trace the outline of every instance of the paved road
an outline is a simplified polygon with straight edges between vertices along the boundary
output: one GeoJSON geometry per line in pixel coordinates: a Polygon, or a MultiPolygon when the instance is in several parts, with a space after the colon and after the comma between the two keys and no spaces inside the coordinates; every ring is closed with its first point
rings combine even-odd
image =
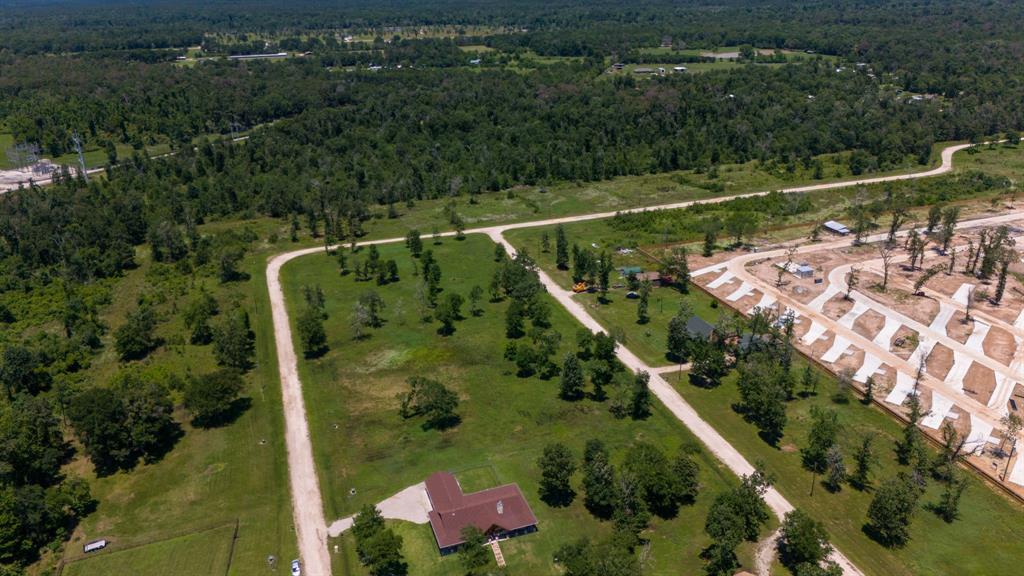
{"type": "MultiPolygon", "coordinates": [[[[282,266],[293,259],[321,251],[321,246],[277,255],[269,261],[266,273],[272,312],[285,418],[286,441],[294,520],[300,553],[305,567],[304,573],[313,576],[328,576],[332,573],[326,541],[327,527],[324,517],[322,499],[317,475],[292,336],[284,297],[279,278],[282,266]]],[[[753,467],[685,402],[667,382],[626,348],[620,346],[617,353],[624,364],[634,370],[646,370],[651,373],[651,390],[721,460],[739,475],[753,473],[753,467]]],[[[509,230],[607,218],[621,212],[637,212],[645,210],[684,208],[693,204],[722,202],[737,198],[765,195],[770,191],[764,191],[610,212],[580,215],[473,229],[465,232],[486,234],[510,251],[515,251],[501,234],[509,230]]],[[[932,177],[952,171],[955,152],[968,148],[969,144],[948,146],[941,152],[941,166],[924,172],[818,184],[779,190],[784,193],[809,192],[883,182],[932,177]]],[[[556,299],[591,330],[604,331],[602,327],[542,271],[542,280],[556,299]]],[[[772,488],[765,498],[772,510],[780,517],[793,507],[772,488]]],[[[837,551],[835,557],[848,576],[858,576],[862,573],[837,551]]],[[[359,243],[363,245],[403,242],[405,238],[390,238],[359,243]]],[[[454,232],[446,232],[441,236],[453,236],[454,232]]]]}

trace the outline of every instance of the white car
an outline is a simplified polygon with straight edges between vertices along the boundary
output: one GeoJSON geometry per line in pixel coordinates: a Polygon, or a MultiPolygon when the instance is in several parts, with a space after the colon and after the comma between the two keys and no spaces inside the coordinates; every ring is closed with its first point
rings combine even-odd
{"type": "Polygon", "coordinates": [[[301,576],[301,565],[299,560],[296,559],[291,562],[291,576],[301,576]]]}

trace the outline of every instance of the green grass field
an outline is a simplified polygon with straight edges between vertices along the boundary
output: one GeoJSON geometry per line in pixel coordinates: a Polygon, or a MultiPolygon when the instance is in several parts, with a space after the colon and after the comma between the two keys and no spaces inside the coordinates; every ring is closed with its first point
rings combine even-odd
{"type": "MultiPolygon", "coordinates": [[[[251,399],[251,406],[230,425],[212,429],[195,429],[188,422],[188,416],[179,406],[175,414],[186,433],[160,462],[140,465],[132,471],[96,479],[90,463],[79,455],[67,468],[88,479],[100,504],[96,512],[85,518],[68,543],[68,556],[74,558],[84,542],[106,537],[112,541],[110,559],[118,558],[117,549],[157,541],[221,523],[239,521],[239,533],[230,575],[253,575],[266,573],[265,558],[270,554],[289,559],[296,557],[296,550],[287,477],[279,383],[264,272],[267,253],[284,248],[258,244],[246,257],[243,268],[252,279],[223,285],[205,274],[178,276],[152,264],[145,250],[138,253],[139,268],[128,272],[113,288],[110,305],[102,311],[102,319],[111,329],[105,338],[106,347],[86,373],[87,381],[103,383],[118,371],[111,335],[142,293],[159,292],[165,299],[158,309],[164,319],[157,332],[166,342],[143,362],[151,375],[201,373],[215,369],[210,346],[189,346],[181,336],[186,333],[180,311],[202,283],[219,299],[223,311],[236,301],[248,306],[256,340],[256,367],[248,373],[243,395],[251,399]]],[[[252,226],[264,237],[269,233],[265,221],[259,223],[231,222],[232,229],[252,226]]],[[[194,562],[212,561],[206,548],[196,548],[194,562]]],[[[131,565],[132,570],[106,573],[169,574],[165,571],[144,572],[131,565]]],[[[219,231],[223,227],[216,223],[205,226],[205,231],[219,231]]]]}
{"type": "MultiPolygon", "coordinates": [[[[715,429],[750,461],[764,461],[768,470],[777,476],[776,488],[792,503],[826,524],[833,541],[854,563],[868,574],[882,576],[952,574],[1012,574],[1024,555],[1024,542],[1018,536],[1024,528],[1024,507],[995,491],[971,473],[960,506],[961,518],[949,525],[923,506],[938,499],[941,488],[932,480],[915,514],[911,528],[912,538],[907,547],[897,550],[884,548],[868,538],[862,530],[871,496],[847,486],[834,495],[818,484],[810,497],[812,475],[802,468],[798,448],[806,444],[812,406],[833,408],[838,410],[843,427],[839,443],[851,468],[851,455],[863,436],[869,433],[876,434],[875,449],[881,460],[875,474],[875,483],[891,477],[902,467],[896,462],[892,447],[902,427],[885,413],[854,400],[847,404],[835,404],[830,400],[835,384],[831,378],[823,378],[817,396],[791,401],[788,409],[789,423],[777,449],[760,439],[754,426],[745,421],[730,408],[739,398],[733,372],[719,388],[709,390],[689,385],[686,373],[675,383],[677,389],[715,429]]],[[[796,368],[803,370],[801,359],[796,368]]],[[[671,382],[679,376],[670,375],[671,382]]]]}
{"type": "MultiPolygon", "coordinates": [[[[901,165],[884,171],[856,176],[850,174],[847,162],[848,152],[819,156],[824,166],[823,180],[814,180],[812,169],[806,169],[798,162],[791,173],[784,165],[753,161],[743,164],[727,164],[719,166],[716,174],[701,173],[693,170],[620,177],[598,182],[569,182],[547,185],[521,186],[500,192],[480,194],[474,197],[463,196],[454,199],[455,208],[469,228],[504,223],[524,222],[577,214],[604,212],[745,193],[774,190],[826,181],[849,180],[873,176],[920,171],[927,168],[909,159],[901,165]]],[[[433,229],[446,230],[450,228],[447,209],[450,199],[421,200],[412,207],[396,206],[399,218],[386,218],[387,206],[377,206],[370,209],[374,217],[364,225],[368,238],[402,237],[409,228],[418,228],[423,234],[430,234],[433,229]]],[[[930,166],[939,165],[939,155],[935,152],[930,166]]],[[[945,143],[934,146],[936,150],[944,147],[945,143]]],[[[592,223],[581,225],[584,229],[592,223]]]]}
{"type": "Polygon", "coordinates": [[[195,533],[126,550],[118,551],[112,548],[67,564],[62,572],[62,576],[108,576],[118,574],[129,574],[141,576],[173,575],[192,576],[220,576],[226,573],[230,559],[235,526],[231,524],[217,528],[195,533]]]}
{"type": "MultiPolygon", "coordinates": [[[[301,299],[301,286],[319,284],[325,293],[330,351],[319,359],[299,362],[328,521],[354,513],[363,504],[377,502],[441,469],[455,471],[475,490],[496,483],[518,482],[540,521],[540,532],[502,544],[512,572],[522,574],[557,574],[551,558],[557,547],[579,536],[595,537],[611,532],[608,523],[595,520],[583,509],[580,496],[569,508],[554,509],[539,501],[537,494],[538,473],[535,462],[547,442],[563,441],[579,454],[586,440],[596,436],[606,441],[618,461],[631,442],[643,438],[674,454],[680,445],[695,445],[694,437],[658,404],[647,421],[617,420],[608,411],[608,404],[585,400],[571,404],[557,399],[557,381],[515,377],[513,365],[503,359],[505,303],[485,303],[483,315],[458,321],[456,333],[446,338],[437,334],[438,323],[422,324],[415,298],[410,256],[402,245],[381,246],[381,257],[397,260],[402,281],[382,287],[340,276],[333,258],[315,254],[286,264],[282,276],[293,319],[301,299]],[[404,390],[406,377],[416,374],[440,379],[459,393],[461,425],[447,432],[423,431],[418,421],[403,421],[399,416],[396,395],[404,390]],[[384,298],[386,325],[361,342],[353,340],[347,321],[356,296],[372,288],[384,298]]],[[[707,454],[700,454],[703,490],[695,505],[682,508],[677,519],[654,521],[647,574],[698,573],[701,569],[700,550],[708,543],[702,527],[711,496],[737,480],[707,454]]],[[[441,264],[444,288],[466,294],[473,285],[485,286],[491,277],[493,245],[487,238],[471,236],[461,243],[450,239],[433,248],[441,264]]],[[[439,557],[428,527],[398,523],[406,542],[406,557],[415,576],[452,574],[458,560],[439,557]]],[[[563,310],[552,303],[552,325],[563,335],[563,350],[573,347],[577,325],[563,310]]],[[[350,553],[352,543],[345,536],[337,541],[341,551],[333,556],[339,574],[362,573],[350,553]]]]}

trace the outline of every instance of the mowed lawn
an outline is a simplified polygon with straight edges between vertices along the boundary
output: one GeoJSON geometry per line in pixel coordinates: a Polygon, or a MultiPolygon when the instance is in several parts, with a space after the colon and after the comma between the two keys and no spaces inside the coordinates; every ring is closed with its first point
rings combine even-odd
{"type": "Polygon", "coordinates": [[[109,576],[119,574],[149,575],[218,576],[225,574],[231,554],[234,524],[156,543],[145,546],[121,551],[101,552],[66,565],[62,573],[65,576],[109,576]]]}
{"type": "MultiPolygon", "coordinates": [[[[601,438],[610,448],[617,463],[633,440],[644,440],[660,446],[672,457],[682,445],[697,447],[696,439],[657,403],[647,421],[617,420],[608,411],[608,404],[590,401],[566,402],[557,398],[558,379],[518,378],[511,363],[503,360],[505,303],[484,303],[482,317],[467,317],[456,324],[456,332],[447,338],[437,334],[438,324],[420,322],[411,257],[401,244],[380,246],[381,258],[397,261],[402,280],[383,287],[339,275],[336,259],[320,254],[297,259],[283,268],[282,277],[293,321],[302,305],[302,285],[319,285],[325,294],[330,352],[318,359],[299,361],[328,522],[354,513],[364,504],[377,502],[439,470],[453,471],[476,490],[494,482],[517,482],[539,518],[539,532],[502,544],[513,574],[558,574],[551,557],[558,547],[580,537],[594,538],[612,533],[610,523],[594,520],[582,505],[582,494],[567,508],[554,509],[539,501],[537,460],[547,442],[565,442],[580,456],[586,439],[601,438]],[[413,374],[435,378],[459,392],[461,424],[449,432],[423,431],[419,419],[401,420],[397,395],[407,390],[406,379],[413,374]],[[348,318],[360,293],[374,289],[386,302],[385,325],[363,340],[354,340],[348,318]]],[[[736,483],[735,477],[702,451],[698,456],[703,490],[695,505],[683,507],[676,519],[655,521],[649,534],[652,544],[647,559],[647,574],[700,573],[703,563],[698,554],[709,542],[702,529],[712,495],[736,483]]],[[[446,238],[439,247],[424,239],[441,264],[443,290],[467,294],[473,285],[487,286],[494,269],[494,245],[487,238],[471,235],[464,242],[446,238]]],[[[405,551],[412,575],[443,575],[458,572],[457,558],[439,558],[429,527],[397,523],[406,543],[405,551]]],[[[574,349],[577,324],[551,300],[553,327],[562,334],[563,351],[574,349]]],[[[339,551],[333,555],[340,574],[362,572],[352,555],[351,537],[338,539],[339,551]]],[[[365,260],[366,248],[355,257],[365,260]]]]}
{"type": "MultiPolygon", "coordinates": [[[[961,517],[949,525],[924,507],[937,501],[942,487],[932,479],[913,518],[910,543],[903,549],[889,550],[865,536],[866,511],[873,495],[846,486],[837,494],[830,493],[819,483],[811,497],[812,476],[802,466],[798,448],[805,446],[811,422],[811,406],[836,409],[843,427],[838,439],[850,471],[853,467],[852,455],[865,434],[875,434],[875,452],[880,458],[874,477],[876,486],[905,468],[898,464],[893,451],[894,443],[901,434],[901,425],[877,408],[864,406],[856,398],[847,404],[836,404],[830,399],[835,388],[834,380],[823,375],[817,396],[791,401],[788,408],[789,422],[778,448],[771,447],[759,438],[754,426],[745,421],[730,408],[739,399],[734,371],[719,388],[709,390],[690,385],[686,374],[668,376],[685,399],[714,427],[750,461],[764,461],[768,470],[776,475],[776,487],[792,503],[826,524],[833,542],[867,574],[879,576],[960,574],[992,575],[1020,573],[1020,563],[1024,555],[1024,541],[1019,537],[1024,528],[1024,507],[995,491],[971,472],[960,506],[961,517]]],[[[803,360],[799,358],[795,369],[803,370],[803,360]]]]}

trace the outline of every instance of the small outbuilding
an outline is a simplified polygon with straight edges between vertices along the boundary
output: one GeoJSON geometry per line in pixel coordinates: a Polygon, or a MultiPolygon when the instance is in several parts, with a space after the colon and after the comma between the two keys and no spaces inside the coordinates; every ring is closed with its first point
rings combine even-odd
{"type": "Polygon", "coordinates": [[[643,268],[636,266],[625,266],[618,269],[619,272],[622,277],[627,277],[632,274],[638,276],[643,273],[643,268]]]}
{"type": "Polygon", "coordinates": [[[851,231],[844,225],[842,223],[832,220],[831,220],[824,223],[823,226],[828,231],[838,235],[844,236],[850,234],[851,231]]]}
{"type": "Polygon", "coordinates": [[[776,264],[776,266],[800,278],[809,278],[813,277],[815,269],[807,263],[798,264],[793,262],[781,262],[776,264]]]}

